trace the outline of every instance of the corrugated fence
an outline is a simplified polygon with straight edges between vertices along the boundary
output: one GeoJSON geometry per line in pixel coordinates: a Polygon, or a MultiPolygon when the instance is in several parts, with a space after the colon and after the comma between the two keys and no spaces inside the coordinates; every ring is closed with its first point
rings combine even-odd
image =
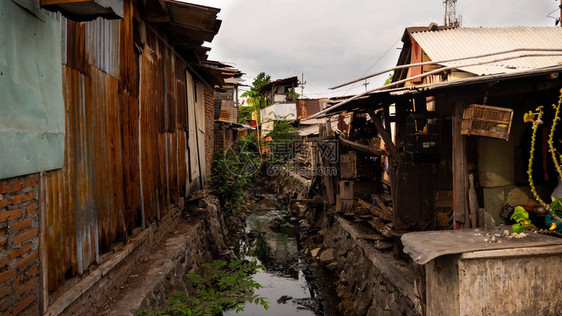
{"type": "Polygon", "coordinates": [[[46,239],[48,272],[48,287],[52,301],[68,279],[87,271],[92,264],[99,263],[102,254],[111,250],[113,244],[126,240],[137,229],[157,220],[186,193],[187,169],[186,160],[187,100],[185,67],[171,48],[151,31],[146,31],[146,41],[142,53],[134,49],[133,32],[134,9],[129,1],[125,1],[125,19],[118,21],[99,19],[84,24],[62,19],[64,91],[66,115],[66,130],[64,168],[46,173],[42,176],[45,193],[42,206],[46,215],[46,239]]]}

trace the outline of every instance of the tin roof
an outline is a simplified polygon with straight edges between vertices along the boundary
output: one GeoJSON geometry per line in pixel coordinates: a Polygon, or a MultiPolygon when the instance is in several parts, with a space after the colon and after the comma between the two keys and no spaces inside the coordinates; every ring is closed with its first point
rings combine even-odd
{"type": "MultiPolygon", "coordinates": [[[[562,49],[562,27],[507,27],[505,28],[462,28],[414,32],[410,33],[412,38],[418,43],[431,60],[435,61],[466,57],[523,48],[532,49],[562,49]]],[[[479,75],[506,73],[539,68],[556,65],[562,61],[562,56],[528,57],[500,61],[482,65],[458,68],[464,71],[479,75]]],[[[465,60],[459,62],[443,63],[442,66],[453,66],[467,63],[465,60]]],[[[492,60],[498,56],[477,59],[481,61],[492,60]]],[[[509,53],[501,57],[521,55],[520,53],[509,53]]]]}
{"type": "Polygon", "coordinates": [[[144,16],[145,20],[165,32],[177,51],[179,52],[186,61],[195,63],[207,60],[207,53],[210,49],[201,45],[205,42],[211,42],[220,29],[222,21],[216,18],[221,9],[172,0],[146,0],[144,3],[144,16]]]}
{"type": "Polygon", "coordinates": [[[264,85],[258,89],[261,92],[265,92],[269,91],[272,87],[277,86],[297,86],[298,84],[298,77],[295,76],[287,78],[277,80],[264,85]]]}

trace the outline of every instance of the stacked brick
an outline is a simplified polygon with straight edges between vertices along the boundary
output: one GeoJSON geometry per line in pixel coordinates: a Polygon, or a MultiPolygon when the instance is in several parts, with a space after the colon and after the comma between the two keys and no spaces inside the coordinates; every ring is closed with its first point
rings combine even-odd
{"type": "Polygon", "coordinates": [[[207,175],[211,175],[212,168],[214,149],[214,125],[215,109],[214,105],[215,97],[213,90],[206,86],[205,87],[205,150],[205,155],[206,169],[207,175]]]}
{"type": "Polygon", "coordinates": [[[39,224],[38,201],[38,174],[4,180],[0,180],[0,315],[39,315],[39,293],[40,289],[39,276],[39,224]]]}

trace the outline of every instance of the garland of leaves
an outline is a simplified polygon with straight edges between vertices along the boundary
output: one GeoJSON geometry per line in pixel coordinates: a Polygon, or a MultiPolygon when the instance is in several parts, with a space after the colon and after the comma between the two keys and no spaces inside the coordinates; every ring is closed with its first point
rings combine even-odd
{"type": "MultiPolygon", "coordinates": [[[[543,107],[539,106],[534,112],[532,111],[527,112],[524,116],[524,121],[533,123],[531,145],[529,161],[527,172],[531,191],[536,201],[552,215],[555,221],[562,222],[562,220],[556,211],[562,210],[556,203],[560,201],[557,200],[550,204],[541,199],[536,190],[532,174],[532,166],[534,161],[534,157],[537,133],[539,125],[543,124],[542,118],[544,114],[543,107]]],[[[557,157],[557,152],[554,146],[554,136],[557,124],[560,119],[560,111],[562,104],[562,89],[557,105],[553,105],[555,113],[548,141],[549,149],[556,169],[560,177],[562,178],[562,169],[560,163],[562,156],[557,157]]],[[[559,232],[543,229],[538,229],[528,221],[528,213],[526,217],[519,209],[519,212],[515,212],[512,217],[518,223],[513,226],[514,231],[520,231],[523,229],[530,229],[538,232],[560,236],[562,236],[559,232]]]]}

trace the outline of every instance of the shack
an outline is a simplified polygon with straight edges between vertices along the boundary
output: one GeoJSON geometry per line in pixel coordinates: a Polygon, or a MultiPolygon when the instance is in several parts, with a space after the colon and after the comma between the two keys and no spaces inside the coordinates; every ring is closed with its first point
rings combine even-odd
{"type": "MultiPolygon", "coordinates": [[[[530,191],[525,173],[530,147],[530,127],[523,122],[523,114],[542,105],[545,111],[545,123],[538,134],[544,136],[550,126],[548,121],[554,114],[551,104],[557,103],[561,86],[560,73],[562,28],[510,28],[487,29],[407,28],[403,38],[404,46],[391,84],[345,100],[312,117],[331,116],[340,113],[366,118],[356,124],[364,124],[363,134],[355,133],[355,143],[368,144],[370,138],[382,138],[385,148],[383,155],[389,158],[388,169],[397,230],[474,227],[482,226],[481,220],[501,222],[500,212],[507,203],[512,206],[537,204],[530,191]],[[481,112],[495,114],[497,118],[485,127],[467,124],[478,119],[481,112]],[[443,217],[436,209],[450,214],[450,221],[443,217]],[[483,208],[488,214],[479,214],[483,208]],[[489,45],[471,44],[484,42],[489,45]]],[[[557,177],[543,150],[534,169],[541,196],[547,200],[557,183],[557,177]]],[[[540,148],[546,148],[547,137],[539,137],[540,148]]],[[[353,120],[348,130],[353,131],[353,120]]]]}
{"type": "MultiPolygon", "coordinates": [[[[371,297],[370,305],[357,300],[353,310],[357,313],[379,314],[383,312],[440,315],[494,314],[509,304],[509,295],[499,296],[498,292],[522,297],[511,310],[541,312],[554,315],[561,302],[553,298],[560,281],[549,282],[548,275],[556,274],[547,262],[560,260],[560,239],[548,236],[528,236],[514,241],[510,226],[496,227],[508,221],[514,206],[524,205],[537,225],[544,223],[545,212],[537,203],[530,189],[526,172],[531,148],[531,127],[523,121],[524,114],[541,106],[545,113],[537,134],[535,156],[532,173],[539,196],[547,202],[558,181],[557,174],[548,160],[548,136],[562,87],[562,29],[518,27],[502,28],[452,28],[433,26],[407,28],[402,39],[404,45],[396,67],[373,75],[394,71],[392,83],[342,100],[310,117],[310,120],[322,119],[319,138],[327,142],[338,141],[339,157],[336,161],[320,156],[317,165],[338,167],[338,176],[319,176],[313,181],[323,199],[326,213],[335,213],[335,220],[324,234],[324,246],[338,249],[337,266],[346,279],[342,283],[354,297],[371,297]],[[517,280],[525,277],[516,268],[527,266],[540,282],[534,284],[537,291],[552,298],[548,303],[535,295],[516,291],[517,280]],[[364,281],[347,264],[366,256],[369,260],[364,268],[381,273],[364,281]],[[475,302],[483,297],[494,297],[495,308],[475,302]],[[414,269],[408,272],[402,260],[415,262],[414,269]],[[341,238],[358,245],[363,250],[345,246],[341,238]],[[386,256],[392,248],[395,256],[386,256]],[[372,293],[363,289],[374,286],[372,293]]],[[[344,85],[372,77],[367,75],[344,85]]],[[[561,139],[557,130],[554,139],[561,139]]]]}

